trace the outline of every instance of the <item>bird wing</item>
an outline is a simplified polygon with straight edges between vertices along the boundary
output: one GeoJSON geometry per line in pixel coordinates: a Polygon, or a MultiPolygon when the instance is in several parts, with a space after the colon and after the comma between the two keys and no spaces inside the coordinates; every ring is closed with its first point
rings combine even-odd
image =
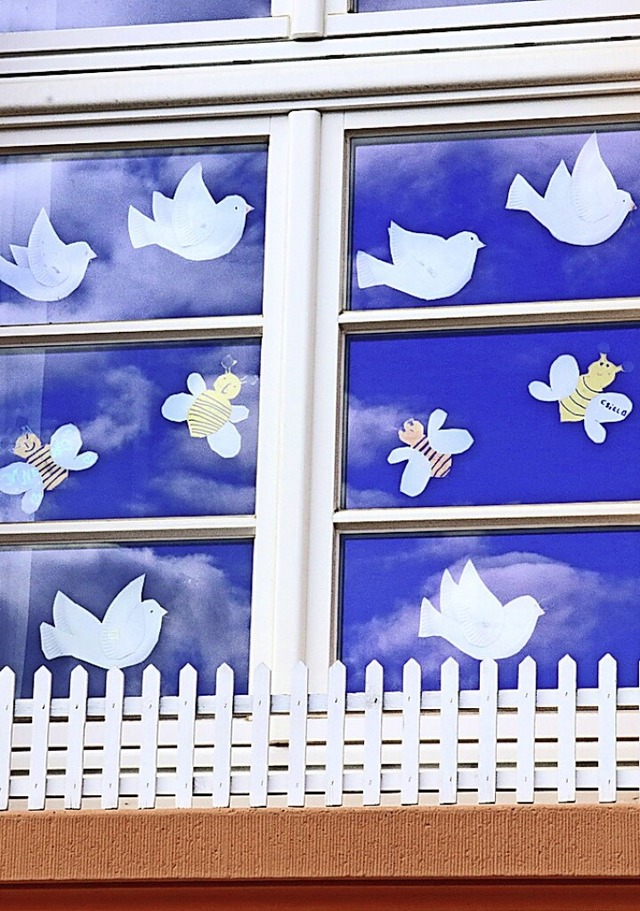
{"type": "Polygon", "coordinates": [[[398,266],[417,261],[426,265],[442,256],[446,251],[446,240],[440,236],[413,232],[404,229],[392,221],[389,228],[390,251],[394,265],[398,266]]]}
{"type": "Polygon", "coordinates": [[[560,211],[565,211],[570,207],[572,190],[571,181],[571,176],[563,159],[557,166],[550,179],[546,190],[544,196],[545,201],[552,203],[560,211]]]}
{"type": "Polygon", "coordinates": [[[211,449],[223,458],[233,458],[240,452],[241,444],[241,437],[234,424],[227,422],[217,431],[207,436],[207,441],[211,449]]]}
{"type": "Polygon", "coordinates": [[[29,268],[28,250],[25,246],[13,245],[10,244],[10,250],[14,259],[14,261],[20,268],[29,268]]]}
{"type": "Polygon", "coordinates": [[[173,201],[172,224],[175,235],[180,245],[188,247],[195,246],[207,238],[213,229],[213,225],[216,214],[216,204],[209,192],[203,180],[201,163],[197,163],[185,174],[179,183],[175,193],[173,201]]]}
{"type": "Polygon", "coordinates": [[[498,638],[504,626],[504,607],[482,581],[473,564],[469,559],[463,570],[457,588],[452,579],[445,589],[441,588],[441,612],[459,625],[469,643],[475,646],[482,647],[488,646],[498,638]]]}
{"type": "Polygon", "coordinates": [[[101,624],[97,618],[87,610],[73,601],[62,592],[58,591],[55,597],[53,607],[53,616],[54,624],[57,630],[91,644],[99,637],[101,624]]]}
{"type": "Polygon", "coordinates": [[[580,218],[589,223],[596,222],[612,213],[617,201],[617,186],[613,176],[600,155],[596,132],[589,137],[580,152],[573,170],[571,186],[573,204],[580,218]]]}
{"type": "Polygon", "coordinates": [[[158,191],[154,191],[152,197],[152,210],[154,219],[159,226],[172,228],[173,200],[168,198],[158,191]]]}
{"type": "Polygon", "coordinates": [[[52,459],[62,468],[74,470],[84,470],[93,466],[98,458],[98,454],[89,450],[79,455],[82,444],[82,440],[80,432],[76,425],[70,423],[62,426],[53,433],[50,444],[50,451],[52,459]]]}
{"type": "Polygon", "coordinates": [[[45,210],[41,209],[35,221],[30,234],[27,248],[29,267],[36,281],[47,287],[54,287],[58,285],[68,277],[72,266],[72,256],[67,245],[59,238],[53,227],[45,210]]]}
{"type": "Polygon", "coordinates": [[[144,640],[145,630],[145,613],[142,607],[142,594],[145,578],[144,573],[130,582],[118,593],[109,606],[102,621],[100,635],[100,646],[107,659],[115,661],[132,652],[144,640]]]}
{"type": "Polygon", "coordinates": [[[461,453],[469,449],[475,440],[467,430],[454,428],[443,430],[442,427],[448,415],[441,409],[435,409],[430,416],[427,425],[427,436],[430,444],[437,452],[449,455],[461,453]]]}

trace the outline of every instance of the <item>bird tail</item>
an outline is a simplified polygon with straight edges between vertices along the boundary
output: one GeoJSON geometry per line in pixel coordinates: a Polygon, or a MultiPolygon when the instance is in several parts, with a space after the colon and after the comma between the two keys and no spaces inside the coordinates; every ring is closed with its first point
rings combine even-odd
{"type": "Polygon", "coordinates": [[[517,174],[513,180],[509,189],[508,196],[505,208],[507,209],[531,212],[540,199],[539,195],[521,175],[517,174]]]}
{"type": "Polygon", "coordinates": [[[53,659],[68,654],[63,648],[59,641],[58,632],[54,627],[46,623],[41,623],[40,628],[41,647],[44,654],[47,659],[53,659]]]}
{"type": "Polygon", "coordinates": [[[362,251],[358,251],[356,257],[356,265],[357,279],[359,288],[366,288],[375,286],[386,285],[382,267],[389,265],[384,263],[372,256],[362,251]]]}
{"type": "Polygon", "coordinates": [[[138,248],[157,243],[157,227],[155,222],[130,205],[128,215],[128,227],[130,239],[133,247],[138,248]]]}
{"type": "Polygon", "coordinates": [[[418,636],[423,638],[435,636],[442,636],[441,626],[442,616],[440,612],[436,610],[432,603],[426,597],[422,599],[421,607],[420,622],[418,636]]]}

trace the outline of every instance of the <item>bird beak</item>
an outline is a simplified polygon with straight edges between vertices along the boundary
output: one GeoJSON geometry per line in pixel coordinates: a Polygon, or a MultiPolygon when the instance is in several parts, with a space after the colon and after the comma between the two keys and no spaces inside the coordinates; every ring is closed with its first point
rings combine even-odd
{"type": "Polygon", "coordinates": [[[632,200],[631,207],[630,211],[636,210],[637,209],[637,205],[632,200]]]}
{"type": "Polygon", "coordinates": [[[91,249],[90,248],[89,260],[93,260],[91,259],[97,258],[97,254],[91,249]]]}
{"type": "Polygon", "coordinates": [[[252,211],[254,211],[254,207],[250,205],[247,202],[246,207],[246,212],[247,214],[252,211]]]}
{"type": "Polygon", "coordinates": [[[160,606],[160,611],[162,617],[168,613],[167,610],[160,606]]]}
{"type": "Polygon", "coordinates": [[[480,249],[486,247],[486,244],[479,240],[479,244],[478,248],[480,249]]]}

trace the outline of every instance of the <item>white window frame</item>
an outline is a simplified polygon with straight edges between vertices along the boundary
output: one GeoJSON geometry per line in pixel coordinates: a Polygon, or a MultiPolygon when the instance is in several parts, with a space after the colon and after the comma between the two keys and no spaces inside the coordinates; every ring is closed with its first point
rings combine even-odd
{"type": "Polygon", "coordinates": [[[351,533],[485,531],[499,531],[524,529],[640,526],[640,501],[450,507],[420,507],[342,510],[339,505],[342,464],[343,389],[344,381],[343,355],[346,337],[362,333],[456,329],[586,325],[640,320],[640,298],[411,307],[389,310],[346,310],[349,216],[349,146],[352,139],[360,137],[478,131],[554,127],[559,133],[564,128],[625,122],[637,123],[640,118],[640,97],[628,94],[600,95],[597,90],[582,96],[568,94],[565,88],[560,104],[556,98],[477,103],[443,104],[420,108],[334,113],[323,117],[319,253],[318,306],[316,329],[313,438],[311,471],[313,482],[309,509],[309,554],[305,659],[309,666],[311,687],[324,692],[327,669],[336,658],[338,645],[339,553],[340,535],[351,533]]]}

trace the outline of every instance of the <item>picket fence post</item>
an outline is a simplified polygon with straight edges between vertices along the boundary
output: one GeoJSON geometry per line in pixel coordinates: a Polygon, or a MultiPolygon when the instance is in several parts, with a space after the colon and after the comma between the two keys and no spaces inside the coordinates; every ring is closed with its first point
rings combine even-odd
{"type": "Polygon", "coordinates": [[[105,703],[105,716],[103,726],[103,766],[101,786],[101,808],[106,809],[117,809],[119,802],[120,778],[120,760],[124,703],[124,672],[118,668],[111,668],[107,671],[106,680],[105,703]]]}
{"type": "Polygon", "coordinates": [[[142,697],[141,738],[139,760],[138,793],[138,805],[139,809],[154,808],[156,799],[157,767],[158,733],[160,693],[161,676],[156,666],[150,665],[144,669],[142,681],[142,697]]]}
{"type": "Polygon", "coordinates": [[[269,730],[271,703],[271,672],[265,664],[261,664],[256,667],[253,680],[250,768],[250,807],[263,807],[267,805],[268,787],[269,730]]]}
{"type": "Polygon", "coordinates": [[[10,785],[12,737],[15,693],[15,673],[10,667],[4,667],[0,672],[0,810],[8,810],[10,795],[10,785]]]}
{"type": "Polygon", "coordinates": [[[213,732],[213,779],[212,802],[214,807],[228,807],[230,803],[231,785],[231,754],[233,721],[234,681],[234,673],[232,668],[226,663],[217,668],[216,679],[215,713],[213,732]]]}
{"type": "Polygon", "coordinates": [[[481,661],[480,668],[480,679],[479,698],[480,702],[479,715],[478,781],[478,803],[495,803],[496,797],[496,763],[497,741],[497,711],[498,669],[497,662],[491,658],[481,661]]]}
{"type": "Polygon", "coordinates": [[[307,737],[308,723],[308,670],[304,662],[300,661],[294,665],[292,673],[289,719],[288,786],[287,801],[289,807],[303,807],[305,802],[307,737]]]}
{"type": "Polygon", "coordinates": [[[190,808],[193,802],[195,733],[195,725],[197,706],[197,689],[198,675],[196,669],[188,664],[181,669],[179,678],[177,741],[176,782],[176,808],[190,808]]]}
{"type": "Polygon", "coordinates": [[[329,669],[328,684],[327,711],[325,806],[338,806],[342,804],[343,794],[344,734],[346,705],[346,666],[337,660],[329,669]]]}
{"type": "Polygon", "coordinates": [[[45,667],[40,667],[34,675],[32,706],[31,743],[27,806],[29,810],[44,810],[46,795],[48,746],[50,718],[52,678],[51,672],[45,667]]]}
{"type": "Polygon", "coordinates": [[[86,717],[88,686],[88,674],[85,668],[77,665],[71,672],[70,682],[67,737],[66,767],[64,789],[64,803],[65,809],[80,809],[82,800],[83,773],[84,767],[84,740],[86,717]]]}
{"type": "Polygon", "coordinates": [[[443,805],[457,803],[458,777],[459,686],[459,664],[450,656],[441,667],[440,724],[439,802],[443,805]]]}
{"type": "Polygon", "coordinates": [[[520,664],[518,670],[517,708],[516,789],[516,799],[518,803],[532,803],[534,799],[535,773],[535,726],[536,704],[536,663],[532,657],[528,656],[520,664]]]}
{"type": "Polygon", "coordinates": [[[402,728],[401,767],[401,805],[413,805],[418,803],[419,791],[419,759],[420,737],[421,685],[422,671],[418,662],[414,659],[410,659],[403,667],[403,705],[402,728]]]}
{"type": "Polygon", "coordinates": [[[600,659],[598,666],[598,792],[599,802],[615,802],[617,781],[616,766],[616,724],[617,702],[617,664],[612,655],[608,654],[600,659]]]}
{"type": "Polygon", "coordinates": [[[558,774],[558,802],[574,802],[576,797],[576,730],[577,672],[576,663],[571,656],[565,655],[560,661],[558,667],[558,738],[557,742],[558,758],[557,762],[558,774]]]}

